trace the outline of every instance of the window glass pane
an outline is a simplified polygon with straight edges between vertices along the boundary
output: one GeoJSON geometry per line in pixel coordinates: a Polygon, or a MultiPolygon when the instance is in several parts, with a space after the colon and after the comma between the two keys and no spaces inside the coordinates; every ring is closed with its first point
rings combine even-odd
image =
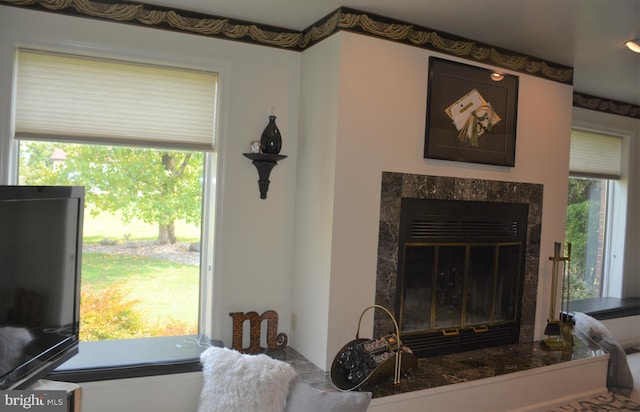
{"type": "Polygon", "coordinates": [[[605,250],[607,191],[608,180],[604,179],[597,179],[575,178],[571,177],[569,181],[569,194],[567,214],[566,241],[572,244],[571,260],[568,264],[568,271],[570,275],[569,291],[571,300],[600,297],[604,279],[603,262],[605,250]]]}
{"type": "Polygon", "coordinates": [[[34,185],[85,185],[87,195],[84,228],[81,310],[81,341],[193,334],[198,333],[200,250],[204,156],[202,152],[177,151],[161,149],[20,141],[19,183],[34,185]]]}

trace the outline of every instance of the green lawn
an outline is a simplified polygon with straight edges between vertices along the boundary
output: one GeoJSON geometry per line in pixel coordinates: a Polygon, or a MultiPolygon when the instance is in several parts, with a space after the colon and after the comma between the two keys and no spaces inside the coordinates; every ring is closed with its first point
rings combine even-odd
{"type": "Polygon", "coordinates": [[[91,285],[94,289],[99,290],[114,283],[125,282],[131,299],[140,300],[139,309],[152,322],[160,322],[167,319],[174,319],[196,323],[198,319],[199,285],[199,270],[198,266],[176,264],[165,260],[131,255],[113,255],[98,253],[83,253],[83,259],[82,280],[83,284],[91,285]]]}
{"type": "MultiPolygon", "coordinates": [[[[82,271],[82,284],[91,286],[95,290],[100,290],[114,283],[126,284],[129,299],[141,301],[137,306],[146,322],[165,324],[171,319],[197,325],[199,304],[199,266],[179,264],[166,260],[135,255],[96,253],[84,252],[83,256],[82,271]]],[[[85,215],[83,240],[85,244],[99,242],[105,238],[123,243],[128,235],[130,241],[156,240],[158,231],[157,225],[150,225],[140,221],[123,224],[119,215],[100,213],[96,218],[86,211],[85,215]]],[[[194,242],[200,239],[200,229],[195,225],[176,221],[176,234],[181,242],[194,242]]]]}
{"type": "MultiPolygon", "coordinates": [[[[85,243],[96,243],[106,238],[119,241],[126,241],[126,236],[130,236],[130,240],[153,240],[157,238],[158,232],[158,226],[154,224],[148,224],[138,220],[134,220],[128,223],[124,223],[120,214],[118,213],[113,214],[105,212],[100,212],[95,218],[89,210],[85,210],[84,216],[83,233],[83,239],[85,243]]],[[[180,241],[197,241],[200,237],[200,229],[197,225],[187,223],[183,221],[177,221],[175,224],[176,235],[180,241]]]]}

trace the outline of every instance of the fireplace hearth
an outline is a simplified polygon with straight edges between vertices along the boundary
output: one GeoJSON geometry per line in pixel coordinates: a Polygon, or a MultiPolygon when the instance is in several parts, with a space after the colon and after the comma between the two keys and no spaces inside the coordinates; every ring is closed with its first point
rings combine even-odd
{"type": "MultiPolygon", "coordinates": [[[[542,185],[383,172],[376,291],[376,303],[392,309],[400,325],[402,341],[421,357],[432,356],[533,340],[536,298],[542,199],[542,185]]],[[[392,328],[384,318],[376,316],[374,328],[374,336],[386,335],[392,328]]]]}

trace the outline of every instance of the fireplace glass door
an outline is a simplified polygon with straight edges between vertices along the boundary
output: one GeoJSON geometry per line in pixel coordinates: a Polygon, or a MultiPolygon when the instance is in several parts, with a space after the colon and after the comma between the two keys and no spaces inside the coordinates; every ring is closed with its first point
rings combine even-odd
{"type": "Polygon", "coordinates": [[[422,199],[402,199],[400,238],[398,266],[399,280],[396,311],[404,342],[415,351],[435,354],[517,342],[519,333],[521,298],[521,285],[523,280],[528,208],[527,204],[518,204],[422,199]]]}
{"type": "Polygon", "coordinates": [[[518,277],[520,268],[522,245],[515,243],[506,244],[406,244],[404,252],[404,293],[402,297],[400,319],[403,333],[441,330],[444,334],[453,333],[462,328],[473,327],[479,330],[487,326],[504,322],[516,322],[518,277]]]}

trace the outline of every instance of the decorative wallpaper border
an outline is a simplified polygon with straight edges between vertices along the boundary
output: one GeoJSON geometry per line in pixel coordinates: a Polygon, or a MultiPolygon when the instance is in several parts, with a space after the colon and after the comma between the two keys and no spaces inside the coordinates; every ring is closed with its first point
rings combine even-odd
{"type": "Polygon", "coordinates": [[[299,31],[279,28],[242,21],[228,18],[130,1],[104,0],[99,1],[87,0],[0,0],[0,4],[70,15],[106,20],[133,25],[162,29],[205,36],[222,38],[296,50],[301,50],[299,45],[302,35],[299,31]]]}
{"type": "Polygon", "coordinates": [[[640,106],[589,95],[577,92],[574,92],[573,97],[573,106],[576,107],[619,115],[636,119],[640,119],[640,106]]]}
{"type": "Polygon", "coordinates": [[[408,23],[404,23],[381,16],[343,7],[336,12],[339,16],[338,29],[365,34],[414,46],[432,50],[528,74],[567,84],[573,84],[573,68],[535,58],[522,54],[498,48],[485,44],[446,33],[408,23]]]}
{"type": "Polygon", "coordinates": [[[419,26],[389,19],[385,17],[349,8],[341,7],[305,30],[301,32],[216,16],[124,0],[0,0],[7,5],[106,20],[207,36],[248,42],[287,49],[300,51],[341,30],[360,33],[437,51],[545,78],[562,83],[573,84],[573,68],[552,63],[419,26]]]}
{"type": "MultiPolygon", "coordinates": [[[[341,7],[301,32],[282,28],[218,16],[124,0],[0,0],[0,4],[96,19],[238,41],[297,51],[301,51],[337,32],[342,30],[376,37],[484,63],[566,84],[573,85],[573,68],[474,41],[453,35],[378,15],[345,7],[341,7]]],[[[583,107],[638,118],[638,106],[577,94],[574,98],[574,106],[583,107]]]]}

